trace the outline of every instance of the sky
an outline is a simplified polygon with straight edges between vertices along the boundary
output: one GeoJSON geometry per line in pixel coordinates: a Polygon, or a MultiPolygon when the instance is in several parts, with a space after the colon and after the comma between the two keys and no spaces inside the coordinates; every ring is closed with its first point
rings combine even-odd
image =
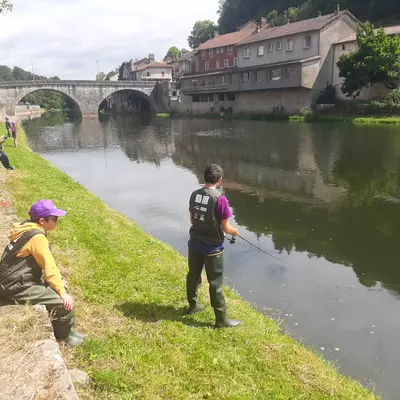
{"type": "Polygon", "coordinates": [[[47,76],[58,76],[62,79],[95,79],[97,72],[97,60],[99,71],[106,73],[120,66],[123,61],[144,57],[154,52],[157,60],[162,60],[170,47],[175,45],[179,48],[188,48],[187,39],[196,21],[206,19],[217,21],[218,0],[201,0],[201,4],[195,0],[75,0],[13,0],[14,9],[12,13],[0,16],[0,65],[17,66],[29,71],[33,70],[35,74],[47,76]]]}

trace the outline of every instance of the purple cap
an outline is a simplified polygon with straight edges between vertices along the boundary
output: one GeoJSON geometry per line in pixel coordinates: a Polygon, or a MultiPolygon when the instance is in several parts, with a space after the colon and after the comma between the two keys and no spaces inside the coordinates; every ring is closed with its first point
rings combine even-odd
{"type": "Polygon", "coordinates": [[[68,213],[67,212],[63,210],[57,209],[53,202],[50,200],[39,200],[39,201],[32,205],[31,210],[30,208],[29,214],[32,220],[38,220],[38,219],[47,217],[52,216],[62,217],[66,215],[68,213]]]}

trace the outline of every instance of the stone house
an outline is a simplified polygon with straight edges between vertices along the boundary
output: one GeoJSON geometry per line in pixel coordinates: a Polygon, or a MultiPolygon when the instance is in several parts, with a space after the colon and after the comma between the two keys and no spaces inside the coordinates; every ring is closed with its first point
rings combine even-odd
{"type": "Polygon", "coordinates": [[[145,57],[139,60],[135,59],[135,61],[131,60],[128,62],[123,62],[119,70],[119,80],[136,80],[136,76],[135,71],[141,70],[151,63],[155,62],[155,55],[151,53],[150,53],[148,57],[145,57]]]}
{"type": "Polygon", "coordinates": [[[183,75],[190,72],[191,70],[191,65],[192,59],[195,54],[195,53],[194,49],[193,51],[182,51],[180,57],[175,60],[170,61],[169,64],[172,65],[173,69],[173,79],[174,81],[178,81],[183,75]]]}
{"type": "MultiPolygon", "coordinates": [[[[357,51],[356,34],[355,32],[335,43],[334,48],[334,64],[333,77],[332,84],[337,88],[336,92],[339,98],[343,100],[348,98],[341,90],[343,79],[339,77],[339,69],[337,64],[341,56],[355,51],[357,51]]],[[[382,84],[377,84],[370,87],[363,89],[357,99],[362,100],[368,100],[381,97],[388,93],[390,91],[382,84]]],[[[383,28],[387,35],[400,35],[400,25],[383,28]]]]}
{"type": "Polygon", "coordinates": [[[219,112],[227,109],[236,113],[266,113],[276,111],[294,113],[310,105],[327,83],[332,83],[334,66],[334,44],[355,32],[358,21],[350,12],[337,10],[336,13],[274,27],[268,26],[264,18],[261,23],[261,29],[256,29],[249,35],[236,44],[237,58],[236,66],[216,74],[209,70],[207,78],[198,75],[186,76],[182,91],[185,95],[182,101],[187,112],[219,112]]]}
{"type": "Polygon", "coordinates": [[[135,81],[143,81],[172,82],[172,72],[173,68],[172,65],[161,62],[153,62],[147,65],[146,65],[140,69],[134,71],[135,81]]]}

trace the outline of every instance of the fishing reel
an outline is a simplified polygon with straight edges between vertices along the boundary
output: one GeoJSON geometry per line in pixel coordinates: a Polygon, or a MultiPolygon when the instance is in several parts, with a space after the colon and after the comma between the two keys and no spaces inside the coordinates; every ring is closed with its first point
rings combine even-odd
{"type": "Polygon", "coordinates": [[[237,240],[237,238],[233,236],[232,236],[230,240],[229,239],[230,244],[235,244],[237,240]]]}

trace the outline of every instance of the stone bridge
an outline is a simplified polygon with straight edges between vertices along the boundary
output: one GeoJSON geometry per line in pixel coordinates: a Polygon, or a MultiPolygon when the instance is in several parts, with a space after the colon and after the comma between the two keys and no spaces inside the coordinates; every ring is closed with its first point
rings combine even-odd
{"type": "Polygon", "coordinates": [[[83,81],[48,80],[44,81],[32,81],[4,82],[0,83],[0,107],[4,107],[7,114],[11,116],[15,114],[15,109],[19,102],[27,95],[38,90],[50,90],[62,93],[69,97],[83,117],[97,115],[100,105],[104,99],[113,94],[122,91],[133,91],[149,102],[151,110],[154,112],[165,111],[166,107],[168,103],[169,89],[168,85],[164,83],[125,81],[83,81]]]}

